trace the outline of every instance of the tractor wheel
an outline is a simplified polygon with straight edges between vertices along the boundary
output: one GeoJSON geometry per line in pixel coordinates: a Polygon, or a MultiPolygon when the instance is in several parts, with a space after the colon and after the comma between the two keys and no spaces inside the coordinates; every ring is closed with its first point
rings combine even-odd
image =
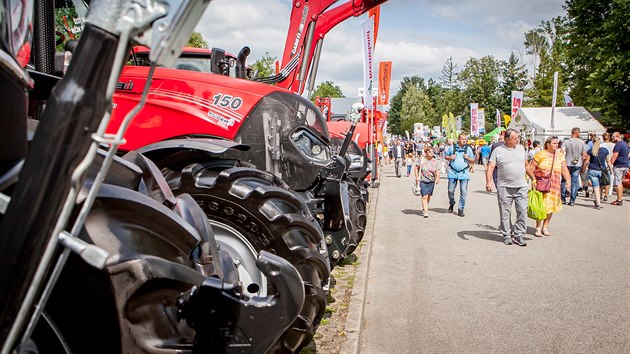
{"type": "Polygon", "coordinates": [[[244,286],[249,292],[264,295],[275,292],[266,283],[265,279],[253,263],[260,251],[266,250],[286,259],[294,265],[302,277],[305,290],[305,302],[298,318],[271,348],[269,352],[296,352],[309,343],[325,311],[326,298],[324,287],[327,283],[330,271],[324,256],[320,252],[323,236],[320,226],[307,209],[302,199],[290,191],[282,181],[267,172],[247,167],[232,167],[242,165],[238,160],[213,160],[203,163],[194,163],[179,169],[162,168],[163,173],[175,195],[188,193],[198,202],[210,220],[219,245],[242,263],[240,273],[244,286]]]}
{"type": "Polygon", "coordinates": [[[352,231],[350,235],[350,241],[346,250],[346,255],[349,255],[354,252],[364,235],[367,222],[366,205],[359,188],[353,181],[347,180],[349,196],[350,212],[350,218],[352,222],[352,231]]]}

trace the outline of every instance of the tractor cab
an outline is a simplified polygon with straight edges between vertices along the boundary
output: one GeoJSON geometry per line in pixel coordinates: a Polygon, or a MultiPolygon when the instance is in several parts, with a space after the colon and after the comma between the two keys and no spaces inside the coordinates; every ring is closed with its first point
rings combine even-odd
{"type": "MultiPolygon", "coordinates": [[[[243,48],[239,54],[241,57],[235,55],[218,48],[206,49],[207,48],[185,47],[180,56],[176,61],[174,67],[176,69],[202,72],[203,73],[213,73],[233,77],[252,79],[254,75],[253,69],[245,65],[245,59],[249,51],[248,47],[243,48]],[[240,57],[242,61],[238,61],[240,57]]],[[[141,45],[134,47],[129,59],[128,64],[138,66],[150,66],[149,54],[150,49],[141,45]]]]}

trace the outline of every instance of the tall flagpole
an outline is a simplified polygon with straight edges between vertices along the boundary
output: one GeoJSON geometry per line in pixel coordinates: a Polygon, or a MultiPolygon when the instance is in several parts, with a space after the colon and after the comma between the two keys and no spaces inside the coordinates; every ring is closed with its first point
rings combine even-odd
{"type": "Polygon", "coordinates": [[[557,94],[558,78],[558,71],[554,72],[554,82],[552,99],[551,120],[551,129],[555,129],[554,119],[556,103],[557,94]]]}

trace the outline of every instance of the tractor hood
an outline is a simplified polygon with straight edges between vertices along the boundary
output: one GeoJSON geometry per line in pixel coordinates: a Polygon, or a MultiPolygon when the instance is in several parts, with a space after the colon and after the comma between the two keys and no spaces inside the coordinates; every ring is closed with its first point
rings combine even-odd
{"type": "MultiPolygon", "coordinates": [[[[172,138],[196,136],[215,137],[233,140],[254,109],[260,106],[264,97],[272,94],[279,95],[293,108],[289,110],[296,115],[282,117],[283,130],[287,124],[292,127],[305,126],[317,132],[324,140],[328,141],[328,133],[323,116],[315,109],[315,114],[310,113],[311,108],[300,110],[296,103],[300,101],[303,107],[312,105],[307,100],[288,91],[280,88],[247,80],[228,77],[221,75],[165,68],[156,68],[154,76],[145,106],[132,122],[126,133],[127,145],[120,146],[122,150],[130,151],[154,143],[172,138]]],[[[137,66],[126,66],[122,72],[114,96],[112,119],[107,131],[113,134],[120,125],[124,117],[139,102],[149,68],[137,66]]]]}
{"type": "MultiPolygon", "coordinates": [[[[338,137],[343,139],[350,128],[353,122],[345,121],[328,121],[327,124],[331,137],[338,137]]],[[[369,142],[369,132],[367,123],[357,123],[352,140],[356,142],[362,150],[366,147],[369,142]]]]}
{"type": "MultiPolygon", "coordinates": [[[[237,158],[253,163],[259,168],[272,172],[295,189],[306,189],[316,178],[321,168],[330,161],[330,138],[325,119],[313,103],[302,97],[284,89],[247,80],[202,72],[164,68],[156,68],[145,106],[133,120],[125,135],[127,143],[120,148],[125,151],[135,150],[162,141],[177,138],[211,137],[232,140],[252,147],[247,153],[239,154],[237,158]]],[[[114,95],[113,116],[107,132],[113,133],[118,129],[124,117],[139,102],[149,68],[138,66],[126,66],[122,72],[114,95]]]]}

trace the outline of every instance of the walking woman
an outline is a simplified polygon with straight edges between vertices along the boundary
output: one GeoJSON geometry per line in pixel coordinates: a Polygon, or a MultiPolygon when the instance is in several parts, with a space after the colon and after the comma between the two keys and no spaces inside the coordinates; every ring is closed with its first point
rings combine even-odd
{"type": "Polygon", "coordinates": [[[544,220],[536,221],[536,230],[534,236],[540,237],[543,236],[552,236],[548,230],[548,226],[554,213],[559,212],[562,208],[560,193],[561,176],[566,180],[566,188],[570,191],[571,183],[571,177],[567,167],[564,153],[558,148],[559,142],[558,137],[552,136],[545,141],[543,150],[535,154],[532,163],[535,176],[550,176],[550,188],[549,192],[543,193],[543,201],[547,212],[547,216],[544,220]]]}
{"type": "Polygon", "coordinates": [[[435,153],[434,149],[428,144],[424,149],[424,157],[419,165],[416,166],[415,173],[416,183],[420,182],[420,186],[422,199],[423,217],[428,218],[428,205],[434,189],[434,186],[439,183],[440,173],[440,167],[438,159],[434,157],[435,153]]]}
{"type": "Polygon", "coordinates": [[[606,182],[601,178],[606,172],[610,176],[609,172],[610,160],[608,159],[609,151],[603,146],[601,146],[600,138],[595,136],[593,140],[593,147],[587,151],[588,156],[584,162],[582,167],[582,171],[585,171],[588,166],[588,170],[587,175],[593,187],[595,200],[594,201],[594,209],[601,209],[601,202],[600,204],[601,192],[600,187],[603,189],[605,183],[610,184],[610,177],[606,182]]]}

